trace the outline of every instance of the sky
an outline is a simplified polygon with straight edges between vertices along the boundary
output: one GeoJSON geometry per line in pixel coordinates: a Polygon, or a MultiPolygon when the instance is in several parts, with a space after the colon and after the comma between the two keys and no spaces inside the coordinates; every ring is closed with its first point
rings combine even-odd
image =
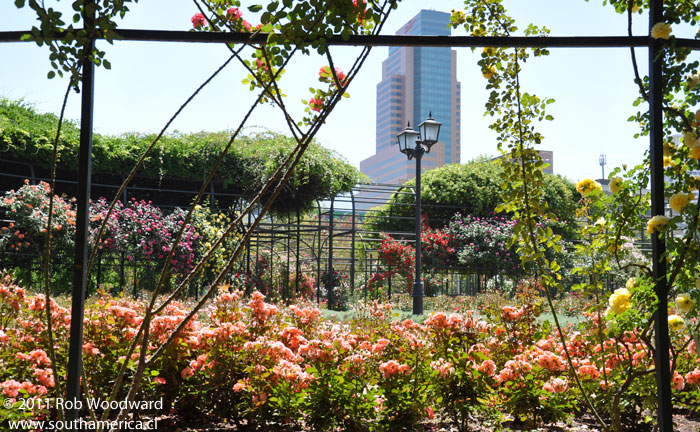
{"type": "MultiPolygon", "coordinates": [[[[531,59],[524,67],[520,82],[525,92],[557,100],[548,110],[556,120],[537,126],[546,138],[539,148],[554,151],[554,172],[575,181],[588,177],[600,178],[599,154],[607,154],[606,176],[614,166],[639,163],[648,144],[648,138],[634,138],[639,126],[626,120],[638,110],[631,105],[637,95],[629,49],[576,49],[553,49],[548,57],[531,59]]],[[[112,46],[101,40],[98,47],[106,51],[113,69],[97,68],[94,128],[98,133],[157,132],[196,88],[229,57],[226,47],[205,44],[134,42],[116,42],[112,46]]],[[[316,137],[321,144],[336,151],[354,166],[375,153],[375,106],[376,86],[381,79],[381,62],[387,57],[388,47],[378,47],[373,49],[363,68],[348,90],[351,97],[341,101],[316,137]]],[[[521,29],[532,23],[549,27],[553,36],[627,35],[627,19],[598,0],[504,0],[504,4],[521,29]]],[[[21,98],[34,105],[39,112],[59,112],[66,81],[59,79],[47,80],[49,50],[31,43],[0,43],[0,97],[21,98]]],[[[212,81],[185,110],[169,129],[183,132],[214,131],[236,128],[255,97],[241,81],[245,76],[241,65],[233,64],[212,81]]],[[[497,155],[496,135],[487,127],[492,121],[483,114],[488,94],[478,64],[480,49],[459,48],[457,73],[462,85],[462,163],[483,155],[497,155]]],[[[140,0],[119,24],[121,28],[188,30],[196,8],[190,0],[140,0]]],[[[310,98],[308,87],[317,85],[318,69],[325,65],[325,59],[315,55],[292,60],[280,85],[293,114],[301,118],[304,107],[300,100],[310,98]]],[[[463,0],[403,0],[392,13],[382,33],[393,34],[422,8],[446,11],[464,8],[463,0]]],[[[12,0],[0,1],[0,31],[27,30],[36,23],[31,9],[16,9],[12,0]]],[[[257,110],[247,124],[249,132],[267,130],[288,133],[279,111],[268,105],[257,110]]],[[[336,47],[332,49],[335,64],[348,71],[360,48],[336,47]]],[[[79,119],[80,96],[71,94],[67,111],[67,118],[79,119]]],[[[647,15],[635,15],[634,35],[647,35],[647,15]]],[[[646,49],[637,49],[640,73],[646,73],[646,49]]],[[[61,10],[70,9],[70,1],[47,0],[46,4],[61,10]]],[[[254,15],[241,8],[249,22],[257,23],[254,15]]],[[[465,29],[452,30],[452,35],[466,35],[465,29]]],[[[674,29],[674,35],[684,36],[680,29],[674,29]]]]}

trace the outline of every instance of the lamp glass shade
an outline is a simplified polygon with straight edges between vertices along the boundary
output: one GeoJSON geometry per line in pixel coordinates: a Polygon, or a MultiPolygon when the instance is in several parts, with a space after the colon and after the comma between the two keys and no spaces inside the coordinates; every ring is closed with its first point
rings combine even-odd
{"type": "Polygon", "coordinates": [[[405,130],[399,134],[397,136],[400,151],[406,154],[411,153],[415,150],[416,142],[419,137],[419,133],[412,129],[409,122],[405,130]]]}
{"type": "Polygon", "coordinates": [[[426,148],[426,152],[429,152],[431,146],[438,142],[439,135],[441,123],[436,121],[432,118],[432,113],[430,113],[427,119],[419,125],[419,129],[422,139],[422,143],[426,148]]]}

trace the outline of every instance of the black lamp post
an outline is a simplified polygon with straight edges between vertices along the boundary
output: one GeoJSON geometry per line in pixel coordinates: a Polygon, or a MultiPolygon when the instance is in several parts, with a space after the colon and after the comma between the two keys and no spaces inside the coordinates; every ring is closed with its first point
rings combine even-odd
{"type": "Polygon", "coordinates": [[[409,122],[406,129],[397,136],[400,151],[408,156],[409,160],[415,157],[416,161],[416,184],[415,197],[416,201],[415,226],[415,234],[416,238],[415,249],[415,278],[412,295],[413,299],[413,315],[419,315],[423,313],[423,297],[424,295],[421,277],[421,161],[423,154],[429,153],[431,148],[438,140],[441,123],[435,121],[430,113],[427,119],[419,125],[419,132],[412,129],[409,122]]]}

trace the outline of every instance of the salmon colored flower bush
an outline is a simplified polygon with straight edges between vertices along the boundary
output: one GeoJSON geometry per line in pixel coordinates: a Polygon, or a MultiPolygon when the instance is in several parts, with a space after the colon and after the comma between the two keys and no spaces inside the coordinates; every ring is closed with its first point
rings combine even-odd
{"type": "MultiPolygon", "coordinates": [[[[284,307],[269,303],[259,291],[247,296],[223,287],[210,305],[185,327],[176,340],[145,373],[141,396],[146,400],[163,400],[165,412],[146,415],[175,414],[185,420],[205,417],[260,430],[279,430],[306,428],[317,430],[378,431],[410,430],[434,416],[465,430],[471,418],[502,418],[528,425],[550,423],[585,409],[576,403],[581,396],[566,365],[570,359],[586,389],[596,393],[603,409],[632,370],[646,370],[654,366],[648,345],[634,330],[620,332],[613,326],[601,336],[596,314],[589,314],[582,325],[566,330],[565,345],[548,322],[540,319],[535,287],[523,283],[514,303],[488,302],[480,313],[466,310],[433,313],[422,323],[409,319],[395,322],[391,306],[376,301],[360,305],[353,321],[340,322],[324,319],[319,309],[303,304],[284,307]]],[[[52,322],[56,334],[55,365],[48,348],[44,315],[46,300],[42,295],[29,295],[5,276],[0,284],[0,361],[5,366],[0,373],[0,399],[18,402],[19,398],[55,398],[56,378],[65,379],[70,311],[51,300],[52,322]]],[[[135,371],[138,356],[127,352],[129,342],[138,337],[145,309],[143,302],[103,296],[87,304],[83,352],[88,387],[95,397],[108,398],[111,385],[123,364],[128,374],[135,371]]],[[[672,380],[678,403],[697,410],[700,385],[700,366],[696,349],[688,334],[681,330],[673,333],[674,345],[680,348],[672,380]]],[[[185,307],[174,302],[152,318],[149,357],[185,316],[185,307]]],[[[625,413],[632,419],[653,399],[653,376],[648,374],[626,401],[625,413]]],[[[25,416],[53,418],[55,411],[22,412],[25,416]]],[[[632,291],[630,312],[637,302],[632,291]]]]}

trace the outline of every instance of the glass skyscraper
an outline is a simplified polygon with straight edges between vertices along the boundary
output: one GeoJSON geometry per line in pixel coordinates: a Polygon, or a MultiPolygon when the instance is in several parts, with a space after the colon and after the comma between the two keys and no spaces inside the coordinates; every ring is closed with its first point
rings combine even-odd
{"type": "MultiPolygon", "coordinates": [[[[456,78],[456,52],[448,47],[390,47],[388,57],[382,64],[382,80],[377,86],[376,113],[376,154],[362,161],[360,165],[361,171],[370,177],[373,182],[399,184],[415,176],[415,160],[408,161],[405,155],[398,151],[396,137],[406,126],[409,121],[414,129],[432,113],[434,119],[442,123],[439,142],[432,147],[430,154],[424,156],[422,166],[425,171],[442,165],[460,162],[460,84],[456,78]]],[[[396,32],[400,35],[450,35],[450,14],[431,10],[423,10],[396,32]]]]}

